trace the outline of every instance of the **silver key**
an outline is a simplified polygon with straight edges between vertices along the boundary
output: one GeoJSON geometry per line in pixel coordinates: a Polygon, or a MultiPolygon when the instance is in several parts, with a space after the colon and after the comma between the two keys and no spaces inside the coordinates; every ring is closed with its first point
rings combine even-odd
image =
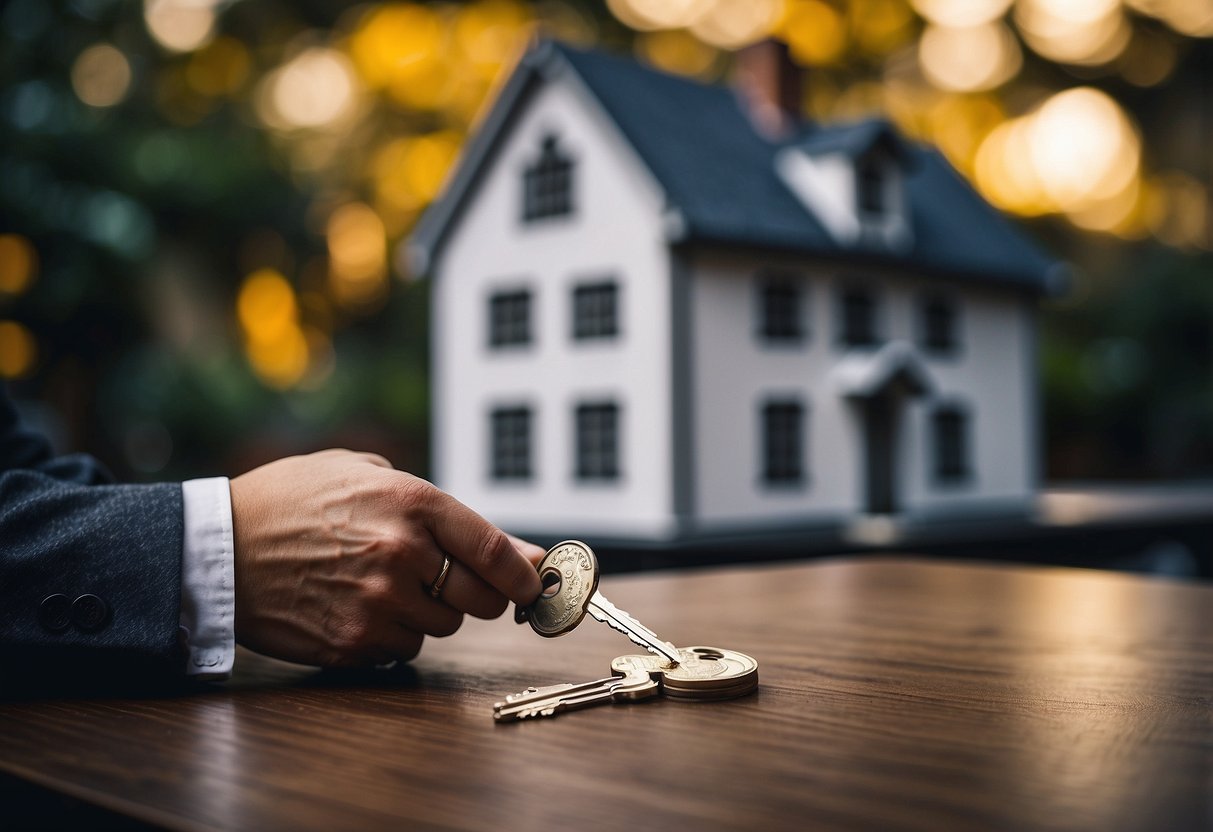
{"type": "Polygon", "coordinates": [[[552,547],[537,567],[546,589],[530,606],[516,608],[515,619],[519,624],[526,620],[538,634],[548,637],[563,635],[576,627],[588,612],[595,619],[623,633],[633,642],[676,666],[682,659],[673,644],[663,640],[631,615],[615,606],[598,591],[599,569],[596,557],[587,544],[570,539],[552,547]]]}
{"type": "Polygon", "coordinates": [[[505,700],[494,705],[493,719],[498,722],[508,722],[531,718],[555,716],[562,712],[607,703],[627,703],[656,697],[661,692],[661,682],[644,671],[622,676],[615,676],[578,684],[561,684],[543,687],[533,687],[509,696],[505,700]]]}

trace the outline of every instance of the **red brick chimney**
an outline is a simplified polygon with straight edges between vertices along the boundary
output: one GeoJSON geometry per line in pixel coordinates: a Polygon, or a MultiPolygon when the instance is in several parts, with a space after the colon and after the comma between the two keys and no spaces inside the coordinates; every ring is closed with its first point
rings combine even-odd
{"type": "Polygon", "coordinates": [[[802,92],[802,69],[791,60],[787,44],[769,37],[742,49],[734,55],[733,83],[756,129],[770,139],[783,138],[791,132],[800,119],[802,92]]]}

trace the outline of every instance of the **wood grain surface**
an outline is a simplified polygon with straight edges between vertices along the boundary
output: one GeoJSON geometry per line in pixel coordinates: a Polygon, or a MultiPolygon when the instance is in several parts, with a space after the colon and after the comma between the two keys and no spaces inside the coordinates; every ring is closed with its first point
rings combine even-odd
{"type": "Polygon", "coordinates": [[[1088,571],[930,562],[886,558],[605,578],[600,590],[672,642],[736,648],[760,660],[761,688],[743,699],[719,703],[654,702],[600,707],[543,720],[497,726],[491,719],[492,702],[525,686],[603,677],[613,656],[635,652],[623,636],[589,619],[572,634],[548,641],[507,619],[469,622],[452,638],[428,641],[419,658],[404,671],[328,675],[241,653],[233,682],[173,696],[0,702],[0,771],[148,823],[181,829],[921,829],[1147,830],[1213,828],[1213,588],[1088,571]]]}

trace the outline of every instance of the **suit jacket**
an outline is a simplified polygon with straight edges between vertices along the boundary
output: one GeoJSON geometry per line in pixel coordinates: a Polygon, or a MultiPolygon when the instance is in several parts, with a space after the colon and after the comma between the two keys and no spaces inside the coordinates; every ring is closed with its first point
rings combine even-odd
{"type": "Polygon", "coordinates": [[[178,634],[183,533],[181,484],[116,485],[101,464],[87,455],[55,456],[45,438],[23,426],[0,384],[0,689],[56,677],[92,682],[100,675],[126,674],[133,670],[170,673],[183,667],[178,634]]]}

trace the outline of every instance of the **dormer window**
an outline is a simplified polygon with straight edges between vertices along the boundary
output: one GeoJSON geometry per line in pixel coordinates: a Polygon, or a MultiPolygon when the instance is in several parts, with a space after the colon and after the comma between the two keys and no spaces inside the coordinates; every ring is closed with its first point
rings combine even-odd
{"type": "Polygon", "coordinates": [[[870,154],[857,161],[856,172],[857,204],[861,218],[878,219],[884,215],[886,208],[884,166],[879,156],[870,154]]]}
{"type": "Polygon", "coordinates": [[[523,186],[523,221],[528,222],[571,214],[573,210],[572,193],[573,159],[559,147],[556,136],[549,134],[543,139],[537,160],[525,169],[523,186]]]}

